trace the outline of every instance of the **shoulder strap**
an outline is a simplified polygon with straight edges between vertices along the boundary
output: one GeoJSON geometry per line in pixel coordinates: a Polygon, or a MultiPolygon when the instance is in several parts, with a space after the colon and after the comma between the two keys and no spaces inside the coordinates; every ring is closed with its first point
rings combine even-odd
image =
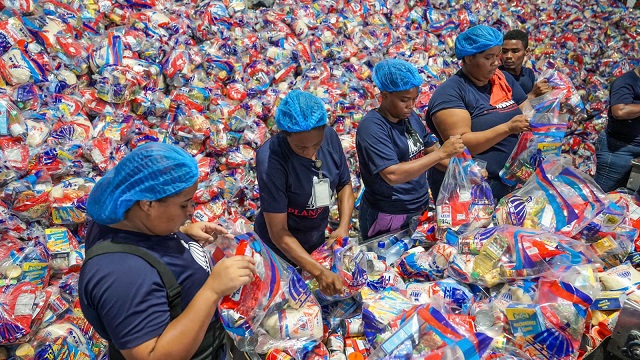
{"type": "Polygon", "coordinates": [[[128,253],[142,258],[158,272],[165,287],[170,311],[170,319],[172,320],[178,317],[182,311],[181,302],[181,287],[168,267],[155,256],[148,251],[138,246],[129,244],[115,243],[108,241],[103,241],[93,246],[87,251],[84,263],[97,256],[109,253],[128,253]]]}

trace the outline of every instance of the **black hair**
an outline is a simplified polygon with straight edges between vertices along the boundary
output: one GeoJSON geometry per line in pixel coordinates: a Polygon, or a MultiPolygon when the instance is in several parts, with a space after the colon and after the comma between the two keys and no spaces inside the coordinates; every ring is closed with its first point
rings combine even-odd
{"type": "Polygon", "coordinates": [[[511,40],[518,40],[522,42],[524,49],[528,49],[528,35],[527,33],[523,31],[518,29],[514,29],[509,31],[505,34],[503,39],[504,41],[511,40]]]}

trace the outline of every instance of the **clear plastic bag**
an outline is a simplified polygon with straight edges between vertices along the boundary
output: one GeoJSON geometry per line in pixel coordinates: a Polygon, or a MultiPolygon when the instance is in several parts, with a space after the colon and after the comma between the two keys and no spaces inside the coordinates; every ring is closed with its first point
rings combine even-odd
{"type": "Polygon", "coordinates": [[[240,288],[233,294],[222,299],[218,307],[223,325],[240,350],[263,354],[274,348],[286,350],[291,354],[300,354],[309,349],[322,338],[322,330],[321,309],[305,282],[295,269],[280,259],[253,233],[245,233],[234,238],[222,237],[207,247],[215,263],[225,257],[240,255],[250,256],[255,260],[257,273],[251,283],[240,288]]]}
{"type": "Polygon", "coordinates": [[[451,158],[436,203],[437,225],[438,223],[437,237],[441,238],[447,229],[472,229],[489,225],[493,212],[494,202],[491,189],[482,174],[482,170],[471,157],[467,150],[462,154],[451,158]]]}
{"type": "Polygon", "coordinates": [[[574,168],[566,165],[558,157],[549,157],[539,165],[534,176],[530,178],[524,186],[501,199],[496,208],[494,216],[496,224],[508,224],[558,233],[570,237],[575,236],[606,208],[607,202],[605,195],[593,179],[574,168]]]}
{"type": "Polygon", "coordinates": [[[400,328],[383,343],[371,353],[370,359],[396,359],[400,358],[423,359],[440,359],[457,360],[478,358],[486,350],[492,339],[486,335],[474,333],[471,317],[444,314],[433,306],[428,305],[418,309],[414,315],[404,322],[400,328]]]}
{"type": "Polygon", "coordinates": [[[310,255],[322,265],[330,269],[335,273],[339,275],[343,281],[343,293],[332,296],[325,295],[318,287],[317,281],[308,273],[303,274],[303,278],[308,281],[309,286],[314,293],[320,304],[324,305],[332,302],[342,300],[353,296],[359,292],[366,284],[368,279],[367,272],[367,258],[365,253],[357,243],[357,239],[345,237],[341,239],[337,239],[330,244],[326,243],[318,249],[317,249],[310,255]]]}
{"type": "Polygon", "coordinates": [[[524,183],[533,175],[540,161],[551,155],[560,156],[563,139],[567,130],[568,122],[568,115],[560,113],[561,103],[566,91],[553,91],[529,101],[533,108],[530,121],[531,131],[523,133],[519,136],[518,142],[500,173],[501,180],[508,185],[514,185],[519,182],[524,183]]]}

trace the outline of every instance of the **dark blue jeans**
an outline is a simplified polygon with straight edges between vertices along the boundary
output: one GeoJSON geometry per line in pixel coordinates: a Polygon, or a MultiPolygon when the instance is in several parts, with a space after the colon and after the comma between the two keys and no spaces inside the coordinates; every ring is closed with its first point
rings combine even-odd
{"type": "Polygon", "coordinates": [[[595,181],[606,193],[617,189],[626,187],[632,168],[631,161],[635,158],[640,157],[640,147],[621,141],[615,139],[603,132],[598,138],[595,145],[596,149],[596,160],[597,158],[595,181]]]}

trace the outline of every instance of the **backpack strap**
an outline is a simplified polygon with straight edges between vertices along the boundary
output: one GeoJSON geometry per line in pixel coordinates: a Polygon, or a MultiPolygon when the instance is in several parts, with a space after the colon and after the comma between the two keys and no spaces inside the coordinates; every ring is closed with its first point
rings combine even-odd
{"type": "MultiPolygon", "coordinates": [[[[170,310],[170,319],[173,320],[179,316],[182,312],[181,299],[181,287],[168,267],[153,254],[141,247],[135,245],[119,243],[115,243],[110,240],[105,240],[91,247],[86,253],[85,264],[91,259],[102,254],[115,253],[125,253],[134,255],[143,259],[159,273],[162,282],[166,290],[167,297],[170,310]]],[[[195,354],[193,358],[199,360],[212,359],[222,347],[226,336],[226,332],[219,321],[214,321],[209,326],[202,342],[195,354]]],[[[109,360],[126,360],[119,350],[109,342],[108,351],[109,360]]]]}
{"type": "Polygon", "coordinates": [[[157,271],[166,290],[167,298],[170,311],[170,319],[173,320],[179,316],[182,312],[181,301],[181,287],[170,269],[154,255],[148,251],[138,246],[120,243],[116,243],[109,241],[104,241],[95,245],[88,250],[85,259],[85,263],[97,256],[109,253],[128,253],[139,257],[144,260],[157,271]]]}

